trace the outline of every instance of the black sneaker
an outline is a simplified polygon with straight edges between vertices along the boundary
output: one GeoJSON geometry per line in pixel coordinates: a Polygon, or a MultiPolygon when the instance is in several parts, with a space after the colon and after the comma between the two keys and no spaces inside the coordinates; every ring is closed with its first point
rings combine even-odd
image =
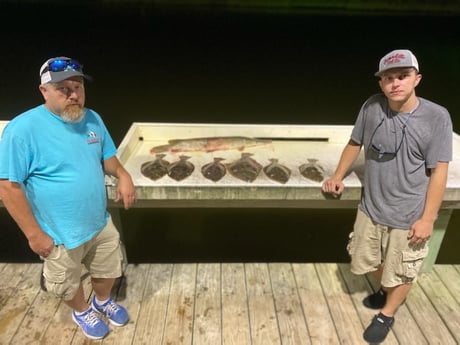
{"type": "Polygon", "coordinates": [[[384,341],[394,322],[394,317],[390,317],[386,316],[380,313],[375,315],[371,323],[363,333],[363,338],[368,342],[372,344],[375,343],[380,343],[384,341]]]}
{"type": "Polygon", "coordinates": [[[381,287],[378,291],[370,295],[363,299],[363,304],[367,307],[371,309],[381,309],[385,306],[387,298],[387,294],[381,287]]]}

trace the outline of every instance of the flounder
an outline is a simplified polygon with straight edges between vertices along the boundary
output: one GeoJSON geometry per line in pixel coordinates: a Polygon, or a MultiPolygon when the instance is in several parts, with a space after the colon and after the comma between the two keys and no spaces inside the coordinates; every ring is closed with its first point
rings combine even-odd
{"type": "Polygon", "coordinates": [[[262,167],[259,163],[250,157],[253,153],[242,153],[241,158],[236,161],[232,163],[227,165],[227,169],[231,175],[237,178],[247,182],[253,182],[257,177],[261,171],[262,167]]]}
{"type": "Polygon", "coordinates": [[[225,165],[220,162],[225,159],[223,158],[215,157],[213,162],[208,163],[203,166],[202,165],[201,171],[204,177],[213,181],[216,182],[218,181],[226,175],[226,169],[225,165]]]}
{"type": "Polygon", "coordinates": [[[312,180],[316,182],[322,182],[324,178],[324,168],[316,162],[318,162],[318,160],[316,159],[308,159],[308,163],[302,164],[299,168],[300,173],[306,178],[312,180]]]}
{"type": "Polygon", "coordinates": [[[141,165],[141,172],[144,176],[153,180],[157,180],[166,175],[168,171],[168,167],[170,163],[162,158],[166,155],[164,154],[157,154],[155,160],[146,162],[141,165]]]}
{"type": "Polygon", "coordinates": [[[168,176],[177,181],[180,181],[186,178],[192,174],[195,168],[193,164],[187,160],[191,157],[181,155],[178,161],[174,162],[169,165],[168,166],[167,172],[168,176]]]}
{"type": "Polygon", "coordinates": [[[291,170],[287,167],[283,165],[278,162],[278,159],[274,158],[268,160],[272,163],[263,168],[264,173],[271,179],[280,183],[285,184],[289,179],[291,174],[291,170]]]}

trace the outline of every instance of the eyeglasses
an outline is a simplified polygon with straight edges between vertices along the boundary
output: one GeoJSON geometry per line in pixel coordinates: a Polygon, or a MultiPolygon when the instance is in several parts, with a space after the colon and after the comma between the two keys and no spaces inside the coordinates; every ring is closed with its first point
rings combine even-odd
{"type": "Polygon", "coordinates": [[[395,158],[401,147],[406,135],[406,129],[409,119],[412,117],[413,113],[411,113],[405,121],[402,127],[402,134],[401,139],[394,152],[391,152],[385,151],[382,145],[376,145],[372,142],[374,138],[376,131],[380,128],[383,123],[385,119],[385,118],[382,119],[375,129],[371,137],[370,144],[369,146],[372,151],[377,154],[378,159],[386,161],[395,158]]]}
{"type": "Polygon", "coordinates": [[[81,72],[83,67],[80,63],[75,60],[69,59],[58,59],[49,62],[46,68],[43,69],[42,74],[49,71],[54,72],[60,72],[68,70],[73,70],[81,72]]]}
{"type": "MultiPolygon", "coordinates": [[[[384,150],[381,146],[380,144],[378,148],[378,146],[372,143],[371,144],[370,149],[375,153],[378,155],[378,159],[389,160],[395,158],[402,145],[404,139],[406,134],[405,130],[406,126],[404,125],[402,129],[402,135],[401,140],[396,148],[394,152],[388,152],[384,150]]],[[[377,131],[377,128],[381,126],[379,125],[376,129],[377,131]]],[[[375,130],[374,133],[375,135],[375,130]]]]}

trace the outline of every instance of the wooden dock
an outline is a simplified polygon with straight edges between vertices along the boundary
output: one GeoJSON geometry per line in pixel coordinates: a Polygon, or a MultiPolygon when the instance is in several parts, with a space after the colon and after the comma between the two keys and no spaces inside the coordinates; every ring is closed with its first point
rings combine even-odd
{"type": "MultiPolygon", "coordinates": [[[[86,339],[71,319],[70,311],[65,304],[40,290],[39,281],[42,264],[0,263],[0,344],[22,345],[27,344],[142,344],[163,345],[186,344],[232,345],[313,344],[365,344],[361,335],[375,312],[364,307],[360,301],[375,288],[366,277],[351,275],[348,264],[304,263],[195,263],[173,264],[128,264],[124,278],[119,280],[113,291],[114,297],[129,310],[131,320],[126,326],[118,328],[111,326],[112,332],[103,340],[95,341],[86,339]]],[[[394,327],[384,344],[402,344],[406,345],[439,344],[460,344],[460,265],[435,265],[431,272],[423,274],[413,288],[406,302],[398,312],[394,327]]],[[[89,295],[92,291],[88,279],[84,279],[85,289],[89,295]]]]}

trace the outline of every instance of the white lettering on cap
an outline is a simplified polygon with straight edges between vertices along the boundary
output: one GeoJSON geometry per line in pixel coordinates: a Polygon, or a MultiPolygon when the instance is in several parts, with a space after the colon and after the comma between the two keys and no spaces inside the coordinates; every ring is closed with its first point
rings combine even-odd
{"type": "Polygon", "coordinates": [[[43,73],[41,77],[41,83],[44,84],[45,84],[51,81],[51,75],[49,71],[44,73],[43,73]]]}

